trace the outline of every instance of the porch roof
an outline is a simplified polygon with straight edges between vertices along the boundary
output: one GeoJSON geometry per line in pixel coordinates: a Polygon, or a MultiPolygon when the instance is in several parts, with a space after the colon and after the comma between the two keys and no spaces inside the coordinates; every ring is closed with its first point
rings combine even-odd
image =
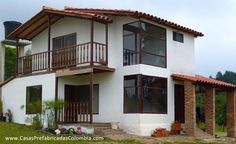
{"type": "Polygon", "coordinates": [[[173,74],[171,75],[173,79],[180,80],[185,80],[190,81],[197,84],[202,84],[211,85],[215,87],[221,87],[225,88],[236,89],[236,85],[235,85],[221,81],[210,78],[205,77],[200,75],[194,75],[194,76],[179,74],[173,74]]]}
{"type": "Polygon", "coordinates": [[[88,19],[103,23],[111,23],[112,21],[112,19],[111,19],[106,16],[94,13],[83,12],[68,10],[61,10],[49,7],[43,6],[42,10],[14,31],[8,36],[21,39],[31,40],[38,34],[45,30],[48,26],[48,14],[51,14],[51,24],[53,24],[60,19],[66,16],[71,17],[75,17],[84,19],[88,19]]]}
{"type": "Polygon", "coordinates": [[[195,36],[195,37],[199,36],[203,36],[205,35],[201,32],[196,31],[192,29],[182,26],[178,24],[161,18],[157,16],[156,16],[146,13],[134,10],[115,9],[108,9],[90,8],[76,8],[65,6],[65,10],[70,10],[89,13],[93,13],[105,15],[110,15],[127,16],[131,16],[137,18],[141,18],[149,20],[154,22],[157,23],[173,28],[181,31],[189,33],[195,36]]]}

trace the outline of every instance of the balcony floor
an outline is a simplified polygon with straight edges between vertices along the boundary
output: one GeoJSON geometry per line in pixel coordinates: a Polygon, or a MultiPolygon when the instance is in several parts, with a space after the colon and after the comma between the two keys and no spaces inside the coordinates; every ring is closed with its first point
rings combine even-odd
{"type": "Polygon", "coordinates": [[[81,67],[76,67],[68,68],[64,69],[56,70],[56,77],[60,77],[74,75],[85,75],[93,72],[94,73],[99,73],[110,72],[114,72],[115,70],[114,68],[110,68],[105,66],[85,66],[81,67]]]}

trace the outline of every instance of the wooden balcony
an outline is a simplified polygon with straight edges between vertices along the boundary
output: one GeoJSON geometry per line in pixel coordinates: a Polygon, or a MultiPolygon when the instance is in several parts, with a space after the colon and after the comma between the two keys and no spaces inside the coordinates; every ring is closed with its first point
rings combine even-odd
{"type": "Polygon", "coordinates": [[[20,75],[28,74],[37,72],[46,71],[58,71],[66,69],[75,69],[83,67],[99,67],[99,66],[107,68],[108,61],[107,60],[107,45],[105,44],[94,42],[86,42],[88,43],[83,43],[75,46],[67,47],[62,48],[49,51],[33,54],[28,56],[20,57],[17,60],[17,74],[20,75]]]}

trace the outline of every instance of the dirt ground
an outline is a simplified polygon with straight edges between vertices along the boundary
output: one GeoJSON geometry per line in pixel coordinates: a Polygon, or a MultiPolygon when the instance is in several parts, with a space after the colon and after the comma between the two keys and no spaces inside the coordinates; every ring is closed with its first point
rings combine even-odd
{"type": "Polygon", "coordinates": [[[145,144],[149,144],[166,143],[220,143],[231,144],[236,143],[235,139],[234,138],[224,137],[217,138],[213,139],[200,139],[193,137],[181,135],[172,135],[168,137],[161,137],[157,138],[145,136],[139,136],[128,134],[120,134],[116,135],[107,135],[105,136],[114,140],[119,140],[132,139],[140,142],[145,144]]]}

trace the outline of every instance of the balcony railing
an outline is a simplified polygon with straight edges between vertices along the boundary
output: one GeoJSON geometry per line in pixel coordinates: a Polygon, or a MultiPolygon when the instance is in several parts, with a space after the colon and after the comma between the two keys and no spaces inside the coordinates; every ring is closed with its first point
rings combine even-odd
{"type": "Polygon", "coordinates": [[[62,68],[76,67],[89,65],[93,64],[94,65],[107,65],[107,49],[105,44],[94,42],[87,42],[89,43],[85,43],[74,46],[66,47],[49,51],[33,54],[28,56],[20,57],[18,59],[18,74],[26,74],[38,71],[49,70],[64,69],[62,68]]]}

